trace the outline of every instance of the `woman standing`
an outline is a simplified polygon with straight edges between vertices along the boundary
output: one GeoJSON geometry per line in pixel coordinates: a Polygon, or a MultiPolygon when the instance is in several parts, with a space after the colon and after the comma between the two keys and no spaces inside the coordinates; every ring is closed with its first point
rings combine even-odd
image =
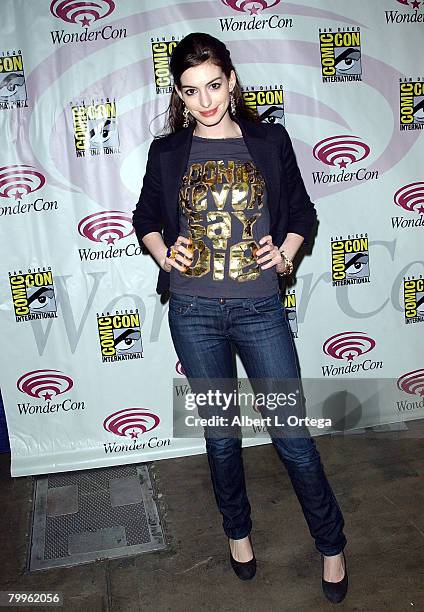
{"type": "MultiPolygon", "coordinates": [[[[160,266],[157,293],[170,290],[169,325],[176,352],[192,387],[200,381],[235,381],[237,376],[233,354],[237,350],[249,378],[258,388],[272,390],[281,382],[300,381],[294,344],[279,289],[278,276],[291,274],[293,267],[292,260],[302,243],[308,239],[316,219],[316,213],[303,184],[289,136],[281,125],[263,123],[245,106],[236,72],[226,45],[206,33],[192,33],[179,42],[172,54],[170,65],[174,86],[168,110],[169,135],[152,141],[139,201],[134,212],[133,222],[139,241],[145,245],[160,266]]],[[[288,472],[316,547],[322,557],[322,588],[329,601],[340,602],[347,592],[347,574],[343,549],[346,544],[343,516],[327,479],[314,440],[305,426],[296,433],[280,435],[272,425],[267,428],[277,452],[288,472]]],[[[223,528],[229,540],[231,566],[240,579],[251,579],[255,574],[257,566],[250,535],[252,526],[243,470],[240,428],[227,426],[226,430],[204,427],[206,447],[215,499],[223,518],[223,528]]],[[[198,412],[203,418],[216,413],[209,405],[198,412]]],[[[286,419],[287,414],[280,409],[279,415],[286,419]]],[[[263,408],[262,417],[271,413],[263,408]]]]}

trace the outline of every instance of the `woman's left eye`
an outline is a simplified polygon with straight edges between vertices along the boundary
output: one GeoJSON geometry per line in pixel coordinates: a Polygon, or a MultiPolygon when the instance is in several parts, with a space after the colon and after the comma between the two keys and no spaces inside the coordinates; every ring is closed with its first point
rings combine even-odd
{"type": "Polygon", "coordinates": [[[220,85],[222,84],[218,83],[214,83],[210,86],[214,89],[216,89],[220,88],[220,85]]]}

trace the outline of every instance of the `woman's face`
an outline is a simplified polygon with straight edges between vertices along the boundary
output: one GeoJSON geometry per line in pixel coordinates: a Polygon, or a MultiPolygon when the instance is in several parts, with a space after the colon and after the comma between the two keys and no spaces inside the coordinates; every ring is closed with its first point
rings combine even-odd
{"type": "Polygon", "coordinates": [[[229,94],[233,89],[236,81],[235,72],[231,70],[230,79],[228,79],[220,67],[208,61],[197,66],[187,69],[181,76],[181,89],[176,88],[177,93],[184,102],[194,119],[205,126],[215,126],[221,121],[227,112],[230,100],[229,94]]]}

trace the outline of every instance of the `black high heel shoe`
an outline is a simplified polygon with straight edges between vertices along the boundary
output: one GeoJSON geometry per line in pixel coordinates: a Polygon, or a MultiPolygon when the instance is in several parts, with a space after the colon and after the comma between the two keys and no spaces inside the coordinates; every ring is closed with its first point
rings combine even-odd
{"type": "MultiPolygon", "coordinates": [[[[325,595],[328,600],[333,603],[340,603],[344,599],[347,592],[348,586],[348,575],[346,561],[344,551],[342,551],[344,563],[344,576],[341,581],[336,582],[332,582],[326,581],[322,576],[322,588],[325,595]]],[[[321,553],[322,565],[322,575],[323,577],[324,563],[324,557],[321,553]]]]}
{"type": "MultiPolygon", "coordinates": [[[[251,537],[249,533],[249,540],[252,547],[253,558],[246,562],[240,562],[234,559],[231,552],[231,546],[230,549],[230,559],[231,565],[236,575],[242,580],[248,580],[253,578],[256,572],[256,560],[252,544],[251,537]]],[[[228,542],[230,547],[229,539],[228,537],[228,542]]]]}

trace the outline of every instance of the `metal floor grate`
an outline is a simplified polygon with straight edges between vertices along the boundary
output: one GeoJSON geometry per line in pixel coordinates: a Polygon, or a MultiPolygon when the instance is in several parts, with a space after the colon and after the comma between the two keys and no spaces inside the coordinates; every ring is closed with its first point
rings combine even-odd
{"type": "Polygon", "coordinates": [[[100,559],[122,557],[166,548],[158,512],[153,497],[153,492],[147,465],[126,465],[107,468],[63,473],[37,477],[36,482],[32,536],[29,567],[30,571],[90,562],[100,559]]]}

